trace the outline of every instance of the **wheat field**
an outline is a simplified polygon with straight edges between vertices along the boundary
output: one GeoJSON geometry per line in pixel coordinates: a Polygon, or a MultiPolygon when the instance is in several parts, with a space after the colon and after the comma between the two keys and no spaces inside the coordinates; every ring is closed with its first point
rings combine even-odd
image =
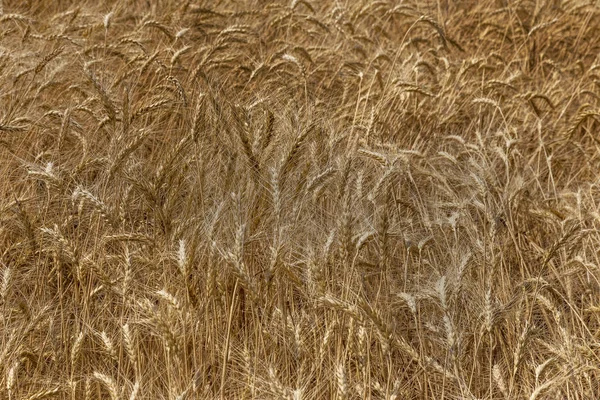
{"type": "Polygon", "coordinates": [[[43,1],[4,0],[0,5],[0,398],[9,400],[60,399],[290,399],[595,399],[600,393],[600,2],[565,0],[403,0],[43,1]]]}

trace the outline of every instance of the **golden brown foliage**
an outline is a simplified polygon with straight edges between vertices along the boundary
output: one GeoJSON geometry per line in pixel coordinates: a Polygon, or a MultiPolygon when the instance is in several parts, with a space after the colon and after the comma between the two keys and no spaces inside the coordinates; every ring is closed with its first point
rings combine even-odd
{"type": "Polygon", "coordinates": [[[3,1],[0,16],[0,399],[133,399],[363,399],[587,399],[600,397],[600,232],[599,191],[600,151],[600,6],[592,1],[332,1],[301,0],[205,1],[3,1]]]}

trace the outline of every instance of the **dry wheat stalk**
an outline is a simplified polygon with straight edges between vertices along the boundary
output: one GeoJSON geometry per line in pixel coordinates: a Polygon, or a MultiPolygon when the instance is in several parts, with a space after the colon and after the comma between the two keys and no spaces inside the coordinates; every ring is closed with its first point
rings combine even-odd
{"type": "Polygon", "coordinates": [[[121,2],[112,8],[90,2],[27,7],[0,1],[0,150],[0,395],[13,399],[68,397],[72,399],[121,398],[387,398],[436,398],[596,398],[598,315],[598,156],[598,105],[600,8],[588,2],[446,2],[293,1],[286,3],[204,2],[164,0],[159,2],[121,2]]]}

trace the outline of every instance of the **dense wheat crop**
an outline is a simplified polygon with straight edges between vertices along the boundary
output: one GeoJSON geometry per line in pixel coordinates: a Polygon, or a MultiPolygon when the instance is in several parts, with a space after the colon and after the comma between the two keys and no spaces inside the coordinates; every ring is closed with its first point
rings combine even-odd
{"type": "Polygon", "coordinates": [[[4,1],[0,10],[0,399],[59,399],[599,399],[600,395],[600,3],[552,0],[415,1],[277,0],[4,1]]]}

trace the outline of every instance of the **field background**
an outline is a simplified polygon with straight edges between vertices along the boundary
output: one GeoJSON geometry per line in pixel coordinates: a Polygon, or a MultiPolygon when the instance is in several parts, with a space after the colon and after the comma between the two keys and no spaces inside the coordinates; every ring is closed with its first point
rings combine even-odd
{"type": "Polygon", "coordinates": [[[600,397],[600,174],[600,4],[596,1],[322,1],[312,0],[274,1],[3,1],[0,13],[0,399],[57,399],[591,399],[600,397]]]}

